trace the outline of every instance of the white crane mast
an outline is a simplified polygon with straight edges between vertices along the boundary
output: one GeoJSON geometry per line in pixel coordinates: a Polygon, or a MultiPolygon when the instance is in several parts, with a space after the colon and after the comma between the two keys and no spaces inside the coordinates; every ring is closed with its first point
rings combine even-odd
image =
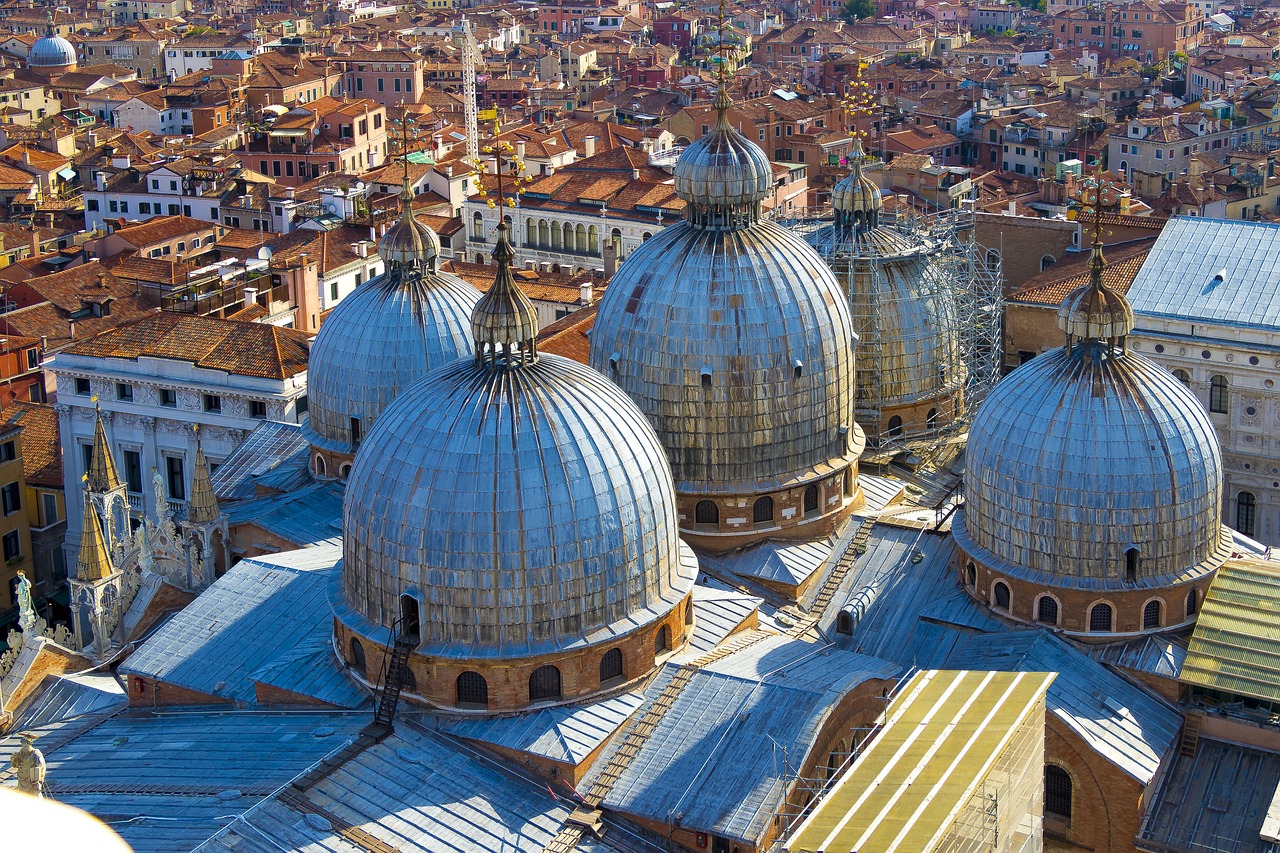
{"type": "Polygon", "coordinates": [[[462,21],[462,54],[464,114],[467,138],[467,157],[469,163],[474,164],[479,158],[479,143],[476,83],[476,70],[479,60],[479,50],[468,20],[464,17],[462,21]]]}

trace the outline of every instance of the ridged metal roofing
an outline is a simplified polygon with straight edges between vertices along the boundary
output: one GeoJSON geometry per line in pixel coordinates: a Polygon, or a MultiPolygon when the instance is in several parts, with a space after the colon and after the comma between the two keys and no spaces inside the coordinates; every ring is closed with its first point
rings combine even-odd
{"type": "Polygon", "coordinates": [[[715,126],[711,131],[689,145],[678,159],[673,171],[673,182],[676,195],[689,204],[691,210],[700,207],[733,208],[755,208],[758,216],[758,205],[773,189],[772,167],[767,156],[761,148],[729,124],[726,111],[731,103],[722,87],[713,103],[718,112],[715,126]]]}
{"type": "Polygon", "coordinates": [[[28,54],[28,65],[33,68],[40,67],[59,67],[77,64],[76,49],[72,43],[63,37],[55,35],[47,35],[37,40],[32,46],[28,54]]]}
{"type": "Polygon", "coordinates": [[[812,472],[832,470],[832,463],[861,450],[861,433],[854,425],[854,366],[852,325],[843,292],[825,263],[801,238],[771,222],[762,221],[734,230],[700,229],[685,221],[664,229],[637,248],[619,269],[601,301],[590,339],[590,364],[620,385],[651,421],[666,449],[678,492],[739,494],[778,488],[812,472]]]}
{"type": "Polygon", "coordinates": [[[128,698],[118,680],[110,673],[47,675],[37,695],[25,702],[7,729],[12,733],[77,719],[86,715],[103,713],[127,705],[128,698]]]}
{"type": "Polygon", "coordinates": [[[401,594],[420,595],[422,653],[464,658],[530,655],[602,640],[666,616],[691,588],[697,569],[691,554],[682,553],[669,470],[660,443],[642,414],[613,384],[583,364],[546,354],[535,362],[513,365],[467,359],[441,369],[398,397],[362,446],[348,484],[344,512],[344,598],[374,629],[390,626],[399,615],[401,594]]]}
{"type": "Polygon", "coordinates": [[[249,523],[298,547],[325,545],[341,547],[341,524],[344,490],[343,485],[337,482],[321,483],[310,482],[303,487],[283,494],[273,494],[229,504],[224,511],[231,527],[249,523]]]}
{"type": "Polygon", "coordinates": [[[310,443],[332,451],[352,453],[351,418],[359,419],[361,436],[367,436],[385,407],[404,389],[423,378],[429,371],[475,353],[470,330],[470,314],[481,294],[456,276],[389,265],[385,274],[364,284],[340,302],[324,322],[312,348],[308,366],[309,420],[304,431],[310,443]]]}
{"type": "Polygon", "coordinates": [[[222,500],[229,501],[250,499],[258,495],[256,485],[265,476],[282,468],[305,469],[308,463],[309,445],[299,425],[281,422],[269,421],[259,424],[223,461],[211,477],[215,494],[222,500]]]}
{"type": "Polygon", "coordinates": [[[1140,355],[1115,351],[1102,342],[1089,341],[1041,355],[996,384],[975,416],[967,443],[964,508],[952,524],[959,545],[997,572],[1039,583],[1080,588],[1126,588],[1126,549],[1138,548],[1137,586],[1150,588],[1211,571],[1226,555],[1229,541],[1221,525],[1223,473],[1217,433],[1202,405],[1171,373],[1140,355]]]}
{"type": "Polygon", "coordinates": [[[1280,562],[1248,559],[1228,561],[1219,569],[1203,601],[1180,676],[1183,682],[1235,695],[1280,702],[1280,606],[1280,562]]]}
{"type": "Polygon", "coordinates": [[[1126,294],[1136,314],[1172,317],[1187,321],[1205,320],[1232,325],[1274,329],[1280,327],[1280,224],[1236,221],[1197,217],[1175,217],[1168,221],[1126,294]]]}

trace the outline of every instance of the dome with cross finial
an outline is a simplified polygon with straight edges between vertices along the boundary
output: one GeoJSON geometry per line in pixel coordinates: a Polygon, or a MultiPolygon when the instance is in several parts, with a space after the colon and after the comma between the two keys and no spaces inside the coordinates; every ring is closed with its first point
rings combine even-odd
{"type": "Polygon", "coordinates": [[[626,661],[653,660],[655,636],[664,631],[676,646],[689,635],[684,615],[697,564],[680,539],[670,472],[661,444],[641,412],[617,387],[591,368],[563,357],[537,353],[537,312],[512,279],[507,225],[498,227],[495,281],[470,316],[476,354],[437,369],[387,407],[358,453],[345,496],[340,621],[353,636],[377,640],[393,628],[413,636],[413,665],[431,666],[432,677],[418,682],[432,704],[457,705],[453,677],[490,679],[490,709],[518,707],[551,695],[524,687],[534,670],[550,665],[565,670],[562,698],[599,691],[599,677],[568,678],[569,669],[598,672],[601,654],[623,647],[626,661]]]}

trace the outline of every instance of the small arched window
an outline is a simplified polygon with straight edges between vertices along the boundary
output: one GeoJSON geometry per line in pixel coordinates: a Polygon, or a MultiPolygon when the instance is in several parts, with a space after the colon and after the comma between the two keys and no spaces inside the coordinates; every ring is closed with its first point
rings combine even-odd
{"type": "Polygon", "coordinates": [[[704,366],[700,372],[701,387],[705,389],[710,389],[712,385],[713,370],[708,366],[704,366]]]}
{"type": "Polygon", "coordinates": [[[887,425],[887,435],[892,438],[899,437],[902,433],[902,428],[903,422],[901,417],[895,415],[890,418],[887,425]]]}
{"type": "Polygon", "coordinates": [[[1125,580],[1129,583],[1136,583],[1139,564],[1140,552],[1136,546],[1130,546],[1124,551],[1125,561],[1125,580]]]}
{"type": "Polygon", "coordinates": [[[654,642],[654,646],[655,656],[670,651],[671,643],[670,629],[667,625],[663,625],[656,634],[654,642]]]}
{"type": "Polygon", "coordinates": [[[1046,764],[1044,774],[1044,810],[1046,814],[1065,820],[1070,821],[1072,809],[1072,782],[1068,773],[1060,767],[1046,764]]]}
{"type": "Polygon", "coordinates": [[[1210,391],[1209,412],[1225,414],[1229,412],[1229,387],[1227,378],[1222,375],[1214,375],[1210,382],[1210,391]]]}
{"type": "Polygon", "coordinates": [[[314,459],[314,468],[316,475],[322,477],[326,476],[327,470],[327,466],[324,457],[317,453],[314,459]]]}
{"type": "Polygon", "coordinates": [[[1143,613],[1143,630],[1150,630],[1160,628],[1162,623],[1162,605],[1161,601],[1157,599],[1153,599],[1145,605],[1143,613]]]}
{"type": "Polygon", "coordinates": [[[718,506],[713,501],[707,500],[702,500],[697,503],[695,507],[695,524],[717,525],[719,520],[718,506]]]}
{"type": "Polygon", "coordinates": [[[685,625],[690,626],[694,624],[695,618],[694,606],[692,600],[686,602],[685,611],[685,625]]]}
{"type": "Polygon", "coordinates": [[[366,675],[367,667],[365,653],[361,643],[357,638],[353,637],[350,640],[351,664],[353,670],[362,677],[366,675]]]}
{"type": "Polygon", "coordinates": [[[1236,529],[1241,533],[1247,536],[1254,536],[1256,523],[1256,499],[1253,493],[1246,491],[1240,491],[1237,496],[1236,519],[1236,529]]]}
{"type": "Polygon", "coordinates": [[[478,241],[483,240],[484,230],[483,215],[478,211],[473,214],[472,239],[478,241]]]}
{"type": "Polygon", "coordinates": [[[836,626],[836,633],[844,635],[851,635],[853,631],[853,621],[852,616],[847,610],[841,610],[837,613],[836,626]]]}
{"type": "Polygon", "coordinates": [[[1049,254],[1045,254],[1040,261],[1040,270],[1042,271],[1046,270],[1056,262],[1056,258],[1049,254]]]}
{"type": "Polygon", "coordinates": [[[467,671],[460,674],[456,681],[456,701],[458,706],[466,706],[487,707],[488,703],[487,682],[483,676],[473,671],[467,671]]]}
{"type": "Polygon", "coordinates": [[[1090,612],[1089,630],[1093,632],[1108,633],[1112,631],[1113,619],[1113,614],[1111,605],[1106,603],[1098,603],[1093,606],[1090,612]]]}
{"type": "Polygon", "coordinates": [[[351,463],[345,463],[340,466],[339,473],[339,477],[344,480],[348,478],[351,470],[351,463]]]}
{"type": "Polygon", "coordinates": [[[621,678],[623,674],[623,657],[621,649],[615,647],[604,654],[600,663],[600,680],[602,684],[611,680],[621,678]]]}
{"type": "Polygon", "coordinates": [[[975,588],[976,584],[976,568],[973,562],[969,562],[966,567],[966,584],[971,589],[975,588]]]}
{"type": "Polygon", "coordinates": [[[994,249],[989,249],[986,254],[986,263],[988,267],[993,267],[993,268],[999,264],[1001,259],[1000,253],[994,249]]]}
{"type": "Polygon", "coordinates": [[[996,607],[1003,610],[1008,611],[1010,606],[1010,590],[1006,583],[999,581],[994,586],[994,598],[996,607]]]}
{"type": "Polygon", "coordinates": [[[1188,618],[1196,615],[1198,608],[1198,591],[1193,588],[1187,594],[1185,613],[1188,618]]]}
{"type": "Polygon", "coordinates": [[[772,523],[774,516],[774,503],[772,498],[768,496],[763,496],[755,501],[753,508],[753,522],[758,525],[772,523]]]}
{"type": "Polygon", "coordinates": [[[550,665],[544,665],[535,670],[530,677],[529,686],[530,701],[536,701],[552,699],[557,699],[561,697],[561,673],[557,667],[550,665]]]}
{"type": "Polygon", "coordinates": [[[1190,388],[1191,384],[1191,376],[1188,371],[1181,369],[1174,369],[1173,372],[1174,376],[1187,387],[1190,388]]]}
{"type": "Polygon", "coordinates": [[[803,496],[803,511],[806,516],[816,513],[819,508],[819,494],[817,485],[810,485],[805,490],[803,496]]]}
{"type": "Polygon", "coordinates": [[[1056,625],[1058,620],[1059,607],[1057,601],[1049,595],[1043,595],[1038,599],[1037,606],[1037,621],[1047,624],[1056,625]]]}
{"type": "Polygon", "coordinates": [[[926,425],[929,430],[933,430],[937,428],[938,424],[938,411],[935,407],[928,410],[926,417],[926,425]]]}

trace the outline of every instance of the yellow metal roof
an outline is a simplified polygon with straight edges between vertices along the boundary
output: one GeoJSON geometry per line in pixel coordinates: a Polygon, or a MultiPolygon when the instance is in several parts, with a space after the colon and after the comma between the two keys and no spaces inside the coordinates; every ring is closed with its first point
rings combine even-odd
{"type": "Polygon", "coordinates": [[[1203,602],[1180,677],[1183,682],[1233,694],[1280,702],[1280,565],[1273,561],[1241,559],[1227,561],[1218,571],[1203,602]]]}
{"type": "Polygon", "coordinates": [[[785,844],[788,853],[860,853],[927,850],[980,785],[1003,748],[1025,720],[1042,702],[1055,674],[960,671],[922,671],[889,704],[885,724],[870,745],[785,844]]]}

